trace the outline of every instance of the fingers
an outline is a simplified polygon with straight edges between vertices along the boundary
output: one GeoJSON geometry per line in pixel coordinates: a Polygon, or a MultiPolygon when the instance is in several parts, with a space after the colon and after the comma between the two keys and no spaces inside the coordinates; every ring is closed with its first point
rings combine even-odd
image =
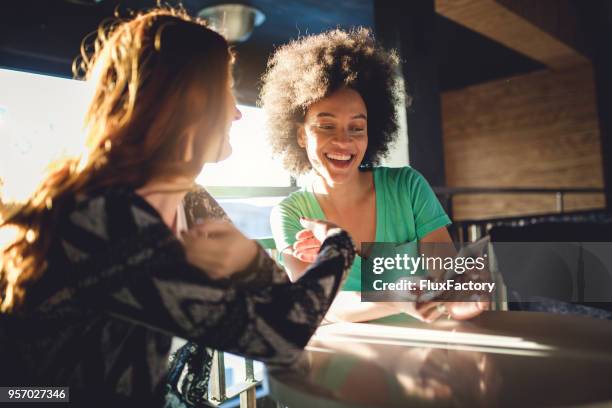
{"type": "Polygon", "coordinates": [[[428,323],[435,321],[441,317],[448,314],[446,307],[446,302],[440,302],[431,301],[425,302],[417,303],[416,308],[418,314],[422,320],[428,323]]]}
{"type": "Polygon", "coordinates": [[[297,241],[293,244],[293,250],[296,251],[302,251],[311,249],[315,249],[318,253],[319,247],[320,249],[321,244],[316,238],[312,237],[310,238],[304,239],[297,241]]]}
{"type": "Polygon", "coordinates": [[[449,309],[449,313],[453,319],[460,320],[465,320],[470,319],[476,316],[489,309],[489,302],[485,301],[479,301],[469,302],[454,302],[450,305],[449,309]]]}
{"type": "Polygon", "coordinates": [[[195,232],[200,235],[208,236],[212,236],[223,235],[235,232],[236,230],[235,226],[227,221],[219,220],[205,220],[189,230],[195,232]]]}
{"type": "Polygon", "coordinates": [[[182,242],[185,247],[190,247],[195,246],[200,239],[205,239],[205,237],[199,234],[197,231],[193,230],[187,230],[180,233],[182,242]]]}
{"type": "Polygon", "coordinates": [[[317,256],[318,250],[317,253],[309,252],[294,252],[293,256],[303,262],[310,263],[312,263],[316,260],[317,256]]]}
{"type": "Polygon", "coordinates": [[[180,236],[181,240],[185,245],[188,241],[190,245],[195,245],[200,240],[205,240],[208,238],[206,233],[202,231],[197,230],[196,228],[193,228],[189,230],[180,231],[180,236]]]}
{"type": "Polygon", "coordinates": [[[212,279],[226,278],[236,272],[244,269],[257,255],[259,247],[256,243],[246,237],[230,223],[219,221],[211,221],[204,223],[193,229],[182,234],[183,243],[187,259],[190,263],[202,270],[212,279]]]}
{"type": "Polygon", "coordinates": [[[233,239],[233,236],[214,238],[206,238],[192,234],[185,234],[183,237],[183,242],[186,252],[191,252],[198,255],[200,257],[206,256],[215,257],[226,257],[233,252],[236,252],[232,246],[239,244],[233,239]]]}
{"type": "Polygon", "coordinates": [[[314,235],[312,231],[308,229],[302,229],[304,230],[300,230],[295,236],[297,240],[306,239],[312,237],[314,237],[314,235]]]}
{"type": "Polygon", "coordinates": [[[417,303],[415,316],[425,322],[430,323],[446,316],[456,320],[467,320],[476,316],[489,309],[489,303],[485,301],[470,302],[466,301],[458,302],[439,302],[431,301],[429,302],[425,302],[417,303]]]}
{"type": "Polygon", "coordinates": [[[214,280],[228,277],[232,273],[230,261],[228,263],[228,253],[222,248],[207,248],[207,251],[195,250],[187,250],[186,253],[187,261],[204,272],[210,278],[214,280]]]}
{"type": "Polygon", "coordinates": [[[424,322],[431,323],[440,317],[443,313],[437,306],[439,302],[420,302],[405,301],[401,302],[393,302],[392,305],[393,308],[407,314],[424,322]]]}
{"type": "Polygon", "coordinates": [[[187,231],[182,234],[183,244],[185,251],[187,261],[198,268],[203,270],[212,279],[218,279],[227,275],[225,270],[228,256],[227,251],[227,244],[225,239],[207,239],[199,234],[195,231],[187,231]]]}
{"type": "MultiPolygon", "coordinates": [[[[315,261],[321,246],[321,242],[314,236],[313,232],[307,229],[305,229],[298,232],[296,236],[297,241],[291,246],[292,256],[303,262],[310,263],[315,261]]],[[[306,224],[312,221],[306,218],[306,224]]]]}

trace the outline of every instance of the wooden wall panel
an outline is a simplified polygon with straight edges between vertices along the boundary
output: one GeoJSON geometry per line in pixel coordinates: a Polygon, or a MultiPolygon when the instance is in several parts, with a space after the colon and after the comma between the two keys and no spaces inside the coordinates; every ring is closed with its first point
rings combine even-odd
{"type": "MultiPolygon", "coordinates": [[[[442,95],[443,131],[447,185],[457,187],[602,187],[603,183],[598,123],[591,64],[581,66],[559,71],[542,71],[447,92],[442,95]]],[[[556,208],[555,196],[530,195],[526,196],[504,195],[500,196],[487,196],[457,197],[454,203],[455,220],[551,212],[556,208]]],[[[603,195],[570,195],[566,200],[566,209],[600,208],[604,206],[603,195]]]]}

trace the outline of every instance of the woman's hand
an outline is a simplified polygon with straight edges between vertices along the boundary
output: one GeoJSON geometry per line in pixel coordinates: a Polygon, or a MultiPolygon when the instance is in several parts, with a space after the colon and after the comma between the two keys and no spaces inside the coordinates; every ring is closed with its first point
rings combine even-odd
{"type": "Polygon", "coordinates": [[[198,225],[183,233],[182,237],[188,262],[205,271],[210,278],[215,279],[226,278],[237,272],[244,270],[256,257],[258,250],[257,244],[243,235],[234,225],[226,221],[210,220],[198,225]]]}
{"type": "Polygon", "coordinates": [[[293,245],[283,249],[281,253],[284,261],[287,273],[291,281],[295,282],[301,278],[311,263],[313,263],[317,257],[321,246],[327,237],[331,229],[338,228],[337,225],[327,221],[301,217],[300,222],[304,229],[300,231],[295,235],[297,240],[293,245]]]}
{"type": "Polygon", "coordinates": [[[299,260],[306,263],[312,263],[318,255],[322,243],[325,239],[329,231],[333,228],[338,228],[336,225],[328,221],[308,218],[301,218],[300,223],[305,228],[296,234],[297,241],[292,245],[292,255],[299,260]]]}
{"type": "Polygon", "coordinates": [[[430,301],[426,302],[389,302],[398,312],[407,314],[420,320],[429,323],[438,320],[439,318],[446,317],[456,320],[465,320],[473,318],[489,308],[487,301],[430,301]]]}

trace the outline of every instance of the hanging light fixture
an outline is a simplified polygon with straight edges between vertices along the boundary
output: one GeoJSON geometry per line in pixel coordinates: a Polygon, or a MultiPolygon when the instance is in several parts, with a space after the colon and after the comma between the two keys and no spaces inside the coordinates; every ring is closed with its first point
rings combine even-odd
{"type": "Polygon", "coordinates": [[[265,20],[265,15],[259,10],[246,4],[235,4],[225,3],[204,8],[198,12],[198,16],[203,18],[209,23],[210,27],[222,34],[231,43],[237,43],[246,41],[251,35],[254,28],[262,24],[265,20]]]}

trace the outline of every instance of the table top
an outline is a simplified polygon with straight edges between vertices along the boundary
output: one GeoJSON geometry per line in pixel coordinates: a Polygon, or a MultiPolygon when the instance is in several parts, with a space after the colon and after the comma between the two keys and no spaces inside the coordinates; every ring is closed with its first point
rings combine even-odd
{"type": "Polygon", "coordinates": [[[320,327],[300,360],[290,369],[270,369],[268,379],[272,398],[289,407],[319,407],[492,406],[571,406],[587,404],[594,406],[612,406],[612,321],[580,317],[528,312],[488,312],[466,322],[440,321],[432,324],[416,323],[397,324],[339,323],[320,327]]]}

